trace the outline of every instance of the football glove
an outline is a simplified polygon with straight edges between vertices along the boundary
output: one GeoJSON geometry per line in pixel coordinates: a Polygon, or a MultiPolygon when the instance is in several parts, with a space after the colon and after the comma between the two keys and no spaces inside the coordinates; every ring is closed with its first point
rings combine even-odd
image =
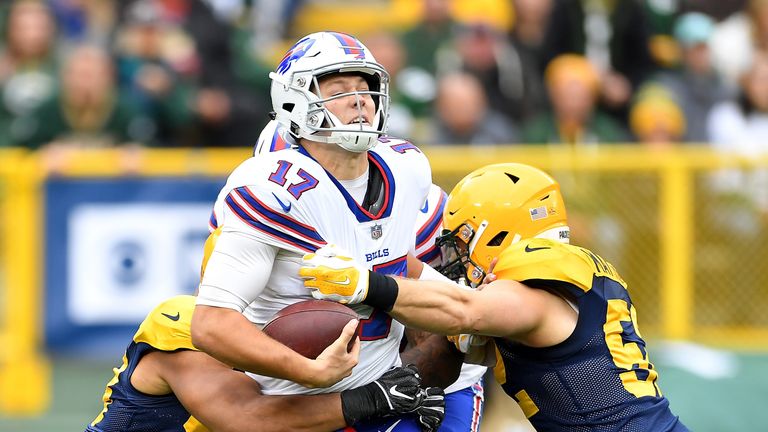
{"type": "Polygon", "coordinates": [[[422,389],[423,399],[420,406],[416,411],[417,419],[422,431],[427,432],[436,431],[439,427],[445,415],[445,397],[443,389],[436,387],[429,387],[423,390],[422,389]]]}
{"type": "Polygon", "coordinates": [[[461,334],[447,337],[450,342],[451,341],[460,352],[464,353],[464,362],[489,367],[495,366],[497,360],[495,352],[496,348],[492,338],[487,336],[468,334],[461,334]]]}
{"type": "Polygon", "coordinates": [[[358,304],[365,300],[368,292],[369,276],[368,269],[359,265],[344,251],[333,245],[329,245],[319,249],[315,252],[304,255],[299,273],[304,280],[304,285],[312,291],[312,296],[317,299],[331,300],[344,304],[358,304]]]}
{"type": "Polygon", "coordinates": [[[383,417],[415,412],[422,404],[422,400],[427,396],[420,387],[421,378],[416,367],[412,365],[393,368],[386,372],[378,379],[364,386],[341,392],[342,410],[347,424],[352,425],[362,420],[374,417],[383,417]]]}

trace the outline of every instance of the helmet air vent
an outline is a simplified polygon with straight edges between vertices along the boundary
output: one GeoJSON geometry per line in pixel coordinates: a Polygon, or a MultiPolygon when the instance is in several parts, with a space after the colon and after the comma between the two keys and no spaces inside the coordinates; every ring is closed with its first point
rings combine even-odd
{"type": "Polygon", "coordinates": [[[487,245],[490,246],[500,246],[508,234],[508,231],[501,231],[489,241],[487,245]]]}

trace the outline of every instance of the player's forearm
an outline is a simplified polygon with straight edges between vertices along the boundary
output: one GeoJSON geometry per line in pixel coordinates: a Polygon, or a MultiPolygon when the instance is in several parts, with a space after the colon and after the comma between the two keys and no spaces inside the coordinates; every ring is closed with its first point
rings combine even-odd
{"type": "Polygon", "coordinates": [[[301,384],[305,382],[307,372],[311,372],[311,362],[285,346],[267,336],[251,323],[239,312],[229,309],[198,305],[193,316],[191,330],[193,344],[199,349],[219,360],[236,368],[259,374],[291,380],[301,384]]]}
{"type": "Polygon", "coordinates": [[[399,321],[411,326],[432,332],[448,335],[468,332],[472,325],[471,315],[468,313],[469,305],[468,291],[462,290],[452,283],[437,281],[417,281],[399,278],[392,278],[397,282],[398,290],[395,302],[390,314],[399,321]]]}
{"type": "MultiPolygon", "coordinates": [[[[318,395],[266,396],[250,400],[243,408],[243,424],[231,430],[236,431],[281,432],[288,431],[322,432],[341,429],[347,426],[342,410],[341,398],[338,393],[318,395]]],[[[241,413],[239,409],[233,412],[241,413]]]]}

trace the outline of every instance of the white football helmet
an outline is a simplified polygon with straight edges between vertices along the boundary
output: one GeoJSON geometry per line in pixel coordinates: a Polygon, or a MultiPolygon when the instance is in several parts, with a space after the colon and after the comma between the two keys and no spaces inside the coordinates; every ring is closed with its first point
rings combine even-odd
{"type": "Polygon", "coordinates": [[[316,141],[336,144],[349,151],[362,152],[372,148],[378,143],[378,137],[386,133],[389,107],[389,75],[376,61],[367,47],[354,37],[343,33],[326,31],[311,34],[298,41],[285,55],[275,71],[270,73],[272,102],[277,121],[286,126],[292,135],[316,141]],[[339,98],[351,96],[358,97],[362,94],[371,94],[375,104],[375,114],[371,124],[344,124],[324,106],[325,102],[339,98]],[[359,72],[369,84],[370,91],[345,93],[323,98],[318,93],[318,78],[327,74],[359,72]]]}

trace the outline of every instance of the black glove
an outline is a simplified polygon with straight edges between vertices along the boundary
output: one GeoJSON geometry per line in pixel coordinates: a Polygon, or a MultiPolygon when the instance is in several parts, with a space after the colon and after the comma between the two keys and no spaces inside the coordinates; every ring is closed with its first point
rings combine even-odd
{"type": "Polygon", "coordinates": [[[440,425],[445,415],[445,395],[443,389],[438,387],[428,387],[422,391],[423,399],[420,406],[415,413],[422,431],[427,432],[436,431],[440,425]]]}
{"type": "Polygon", "coordinates": [[[362,420],[374,417],[382,417],[413,412],[420,406],[425,395],[420,387],[421,378],[415,365],[409,365],[390,369],[378,379],[364,386],[358,388],[347,390],[341,392],[342,411],[348,425],[352,425],[362,420]]]}

